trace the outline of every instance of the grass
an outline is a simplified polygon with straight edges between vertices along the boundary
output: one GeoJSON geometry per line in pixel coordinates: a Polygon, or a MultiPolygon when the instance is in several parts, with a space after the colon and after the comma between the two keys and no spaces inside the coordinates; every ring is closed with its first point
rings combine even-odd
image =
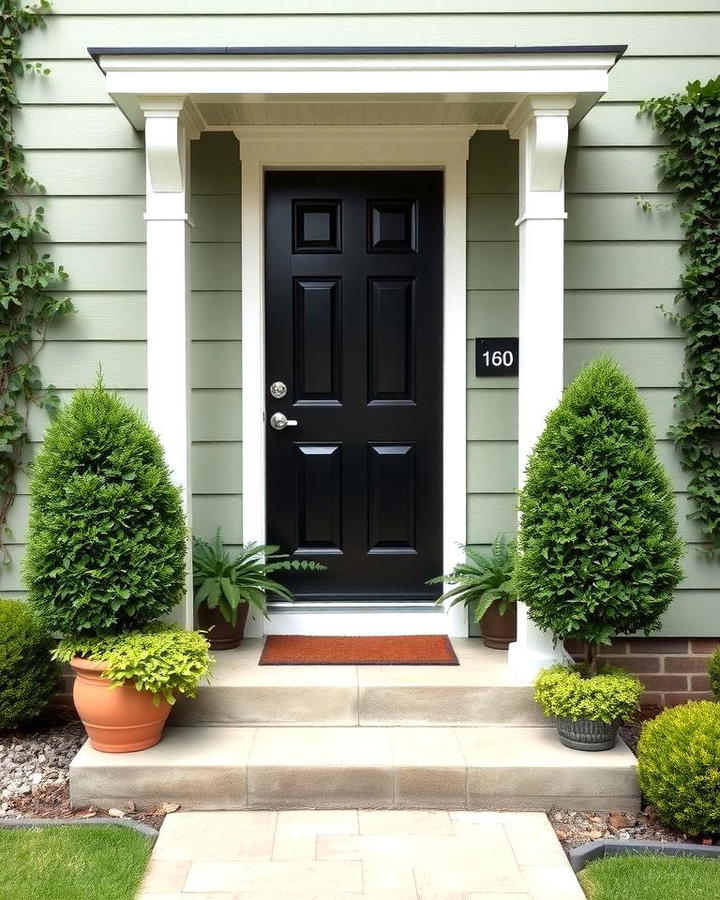
{"type": "Polygon", "coordinates": [[[133,900],[141,882],[151,853],[151,843],[147,836],[121,826],[48,826],[39,828],[0,830],[0,900],[133,900]]]}
{"type": "Polygon", "coordinates": [[[717,860],[686,857],[671,857],[653,854],[637,854],[616,856],[594,861],[579,873],[579,879],[589,900],[717,900],[720,896],[720,864],[717,860]]]}

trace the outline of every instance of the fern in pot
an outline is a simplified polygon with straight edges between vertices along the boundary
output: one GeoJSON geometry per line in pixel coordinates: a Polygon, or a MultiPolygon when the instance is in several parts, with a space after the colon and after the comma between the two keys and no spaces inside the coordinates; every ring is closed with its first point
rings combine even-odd
{"type": "Polygon", "coordinates": [[[506,649],[516,638],[517,616],[516,601],[517,597],[514,576],[516,546],[514,541],[508,541],[502,533],[495,540],[489,552],[485,553],[469,546],[461,546],[466,555],[466,561],[458,565],[447,575],[431,579],[428,584],[444,583],[452,586],[437,600],[438,605],[449,601],[450,607],[460,602],[472,609],[474,621],[479,624],[485,646],[495,649],[506,649]]]}
{"type": "Polygon", "coordinates": [[[211,648],[215,650],[225,650],[237,647],[242,640],[250,606],[267,618],[267,593],[284,600],[294,601],[292,592],[272,576],[275,572],[295,570],[322,571],[326,567],[311,560],[295,560],[280,552],[277,545],[262,545],[252,542],[244,545],[234,557],[223,545],[219,527],[211,543],[195,536],[193,540],[193,581],[198,623],[200,627],[208,632],[211,648]]]}

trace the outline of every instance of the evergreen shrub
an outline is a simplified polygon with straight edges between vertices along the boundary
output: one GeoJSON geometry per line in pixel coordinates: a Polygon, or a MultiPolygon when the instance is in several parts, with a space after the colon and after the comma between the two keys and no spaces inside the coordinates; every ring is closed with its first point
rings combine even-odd
{"type": "Polygon", "coordinates": [[[0,598],[0,728],[10,728],[37,717],[49,703],[57,686],[58,666],[50,657],[53,646],[53,641],[26,602],[0,598]]]}
{"type": "Polygon", "coordinates": [[[690,835],[720,835],[720,704],[708,701],[693,702],[666,710],[644,725],[638,745],[638,773],[641,789],[663,822],[690,835]]]}
{"type": "Polygon", "coordinates": [[[34,462],[30,490],[31,502],[27,552],[23,569],[31,603],[48,629],[76,635],[113,633],[140,627],[170,611],[180,600],[185,588],[186,528],[179,489],[172,483],[159,440],[140,415],[119,397],[105,390],[100,379],[92,389],[78,390],[49,427],[43,445],[34,462]]]}
{"type": "Polygon", "coordinates": [[[606,666],[594,678],[585,678],[580,668],[558,664],[542,671],[535,680],[535,698],[546,716],[554,716],[573,720],[586,719],[605,722],[609,724],[630,719],[638,707],[639,698],[644,688],[638,679],[621,669],[606,666]]]}
{"type": "Polygon", "coordinates": [[[614,635],[655,630],[683,575],[680,562],[685,547],[678,536],[674,501],[669,480],[656,455],[653,431],[647,410],[630,378],[606,355],[588,364],[565,391],[559,405],[549,414],[545,428],[530,457],[519,501],[521,520],[516,580],[519,599],[527,604],[532,621],[559,640],[578,639],[587,645],[586,659],[593,674],[597,644],[609,644],[614,635]]]}
{"type": "Polygon", "coordinates": [[[720,701],[720,650],[718,648],[712,656],[709,663],[709,676],[711,689],[716,699],[720,701]]]}

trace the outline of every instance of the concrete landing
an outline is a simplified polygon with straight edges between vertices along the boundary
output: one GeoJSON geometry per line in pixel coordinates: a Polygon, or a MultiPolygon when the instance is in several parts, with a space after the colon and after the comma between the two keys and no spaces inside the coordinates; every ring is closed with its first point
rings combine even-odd
{"type": "Polygon", "coordinates": [[[460,662],[460,666],[258,666],[264,640],[245,640],[239,649],[216,653],[216,665],[212,679],[201,687],[195,701],[179,701],[172,715],[171,724],[187,726],[224,725],[422,726],[487,725],[529,726],[546,724],[533,697],[532,687],[515,679],[507,666],[507,653],[485,648],[480,639],[452,639],[453,646],[460,662]]]}
{"type": "Polygon", "coordinates": [[[394,809],[421,808],[449,809],[546,810],[558,806],[580,809],[638,810],[640,801],[633,754],[621,741],[613,751],[594,753],[568,750],[559,743],[554,728],[542,727],[203,727],[169,727],[161,743],[149,750],[128,754],[106,754],[95,751],[86,743],[70,766],[71,799],[75,806],[120,806],[131,800],[143,807],[162,801],[177,802],[188,809],[325,809],[362,808],[394,809]]]}

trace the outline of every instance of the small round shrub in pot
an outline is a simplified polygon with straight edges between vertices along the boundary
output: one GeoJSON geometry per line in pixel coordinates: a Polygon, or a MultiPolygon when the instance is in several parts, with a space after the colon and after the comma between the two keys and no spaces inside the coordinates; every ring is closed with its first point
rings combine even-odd
{"type": "MultiPolygon", "coordinates": [[[[117,396],[105,390],[100,379],[92,389],[77,391],[47,429],[43,446],[35,457],[30,489],[31,508],[24,574],[33,608],[48,630],[61,632],[84,658],[83,639],[132,640],[132,634],[173,610],[185,595],[186,527],[179,489],[172,483],[159,440],[138,412],[117,396]]],[[[103,686],[107,705],[120,715],[117,724],[126,730],[126,749],[138,749],[156,742],[159,736],[149,736],[143,744],[131,716],[139,698],[130,691],[116,691],[106,680],[103,686]]],[[[167,656],[182,672],[182,653],[188,649],[180,632],[173,632],[170,639],[182,652],[167,656]]],[[[153,693],[141,687],[136,693],[152,704],[153,693]]],[[[76,677],[74,697],[83,690],[76,677]]],[[[78,656],[73,666],[88,668],[78,656]]]]}
{"type": "Polygon", "coordinates": [[[668,709],[644,725],[638,744],[638,775],[642,791],[655,810],[661,821],[689,835],[720,836],[720,704],[709,701],[694,702],[668,709]]]}
{"type": "Polygon", "coordinates": [[[606,355],[588,364],[565,391],[559,406],[548,415],[546,426],[528,461],[525,484],[518,499],[521,516],[515,577],[519,599],[526,603],[531,620],[559,641],[574,640],[584,645],[584,678],[596,675],[598,646],[610,644],[614,636],[656,630],[683,575],[680,563],[685,547],[678,535],[674,500],[669,480],[656,455],[654,431],[646,408],[630,378],[606,355]]]}
{"type": "Polygon", "coordinates": [[[566,666],[559,664],[542,671],[535,680],[535,697],[545,715],[555,717],[560,741],[569,748],[600,751],[610,749],[616,744],[618,725],[631,717],[638,707],[638,701],[643,689],[642,683],[636,678],[623,670],[605,666],[592,678],[583,677],[582,666],[566,666]]]}
{"type": "Polygon", "coordinates": [[[209,673],[212,662],[207,641],[202,633],[184,631],[175,626],[155,623],[143,629],[110,636],[64,638],[53,653],[56,658],[71,664],[76,674],[75,702],[94,748],[106,752],[131,752],[152,746],[159,741],[170,710],[178,695],[194,697],[200,681],[209,673]]]}
{"type": "Polygon", "coordinates": [[[35,718],[42,713],[52,698],[58,682],[58,666],[50,657],[54,643],[45,628],[41,625],[29,604],[23,601],[0,599],[0,729],[12,728],[35,718]]]}

